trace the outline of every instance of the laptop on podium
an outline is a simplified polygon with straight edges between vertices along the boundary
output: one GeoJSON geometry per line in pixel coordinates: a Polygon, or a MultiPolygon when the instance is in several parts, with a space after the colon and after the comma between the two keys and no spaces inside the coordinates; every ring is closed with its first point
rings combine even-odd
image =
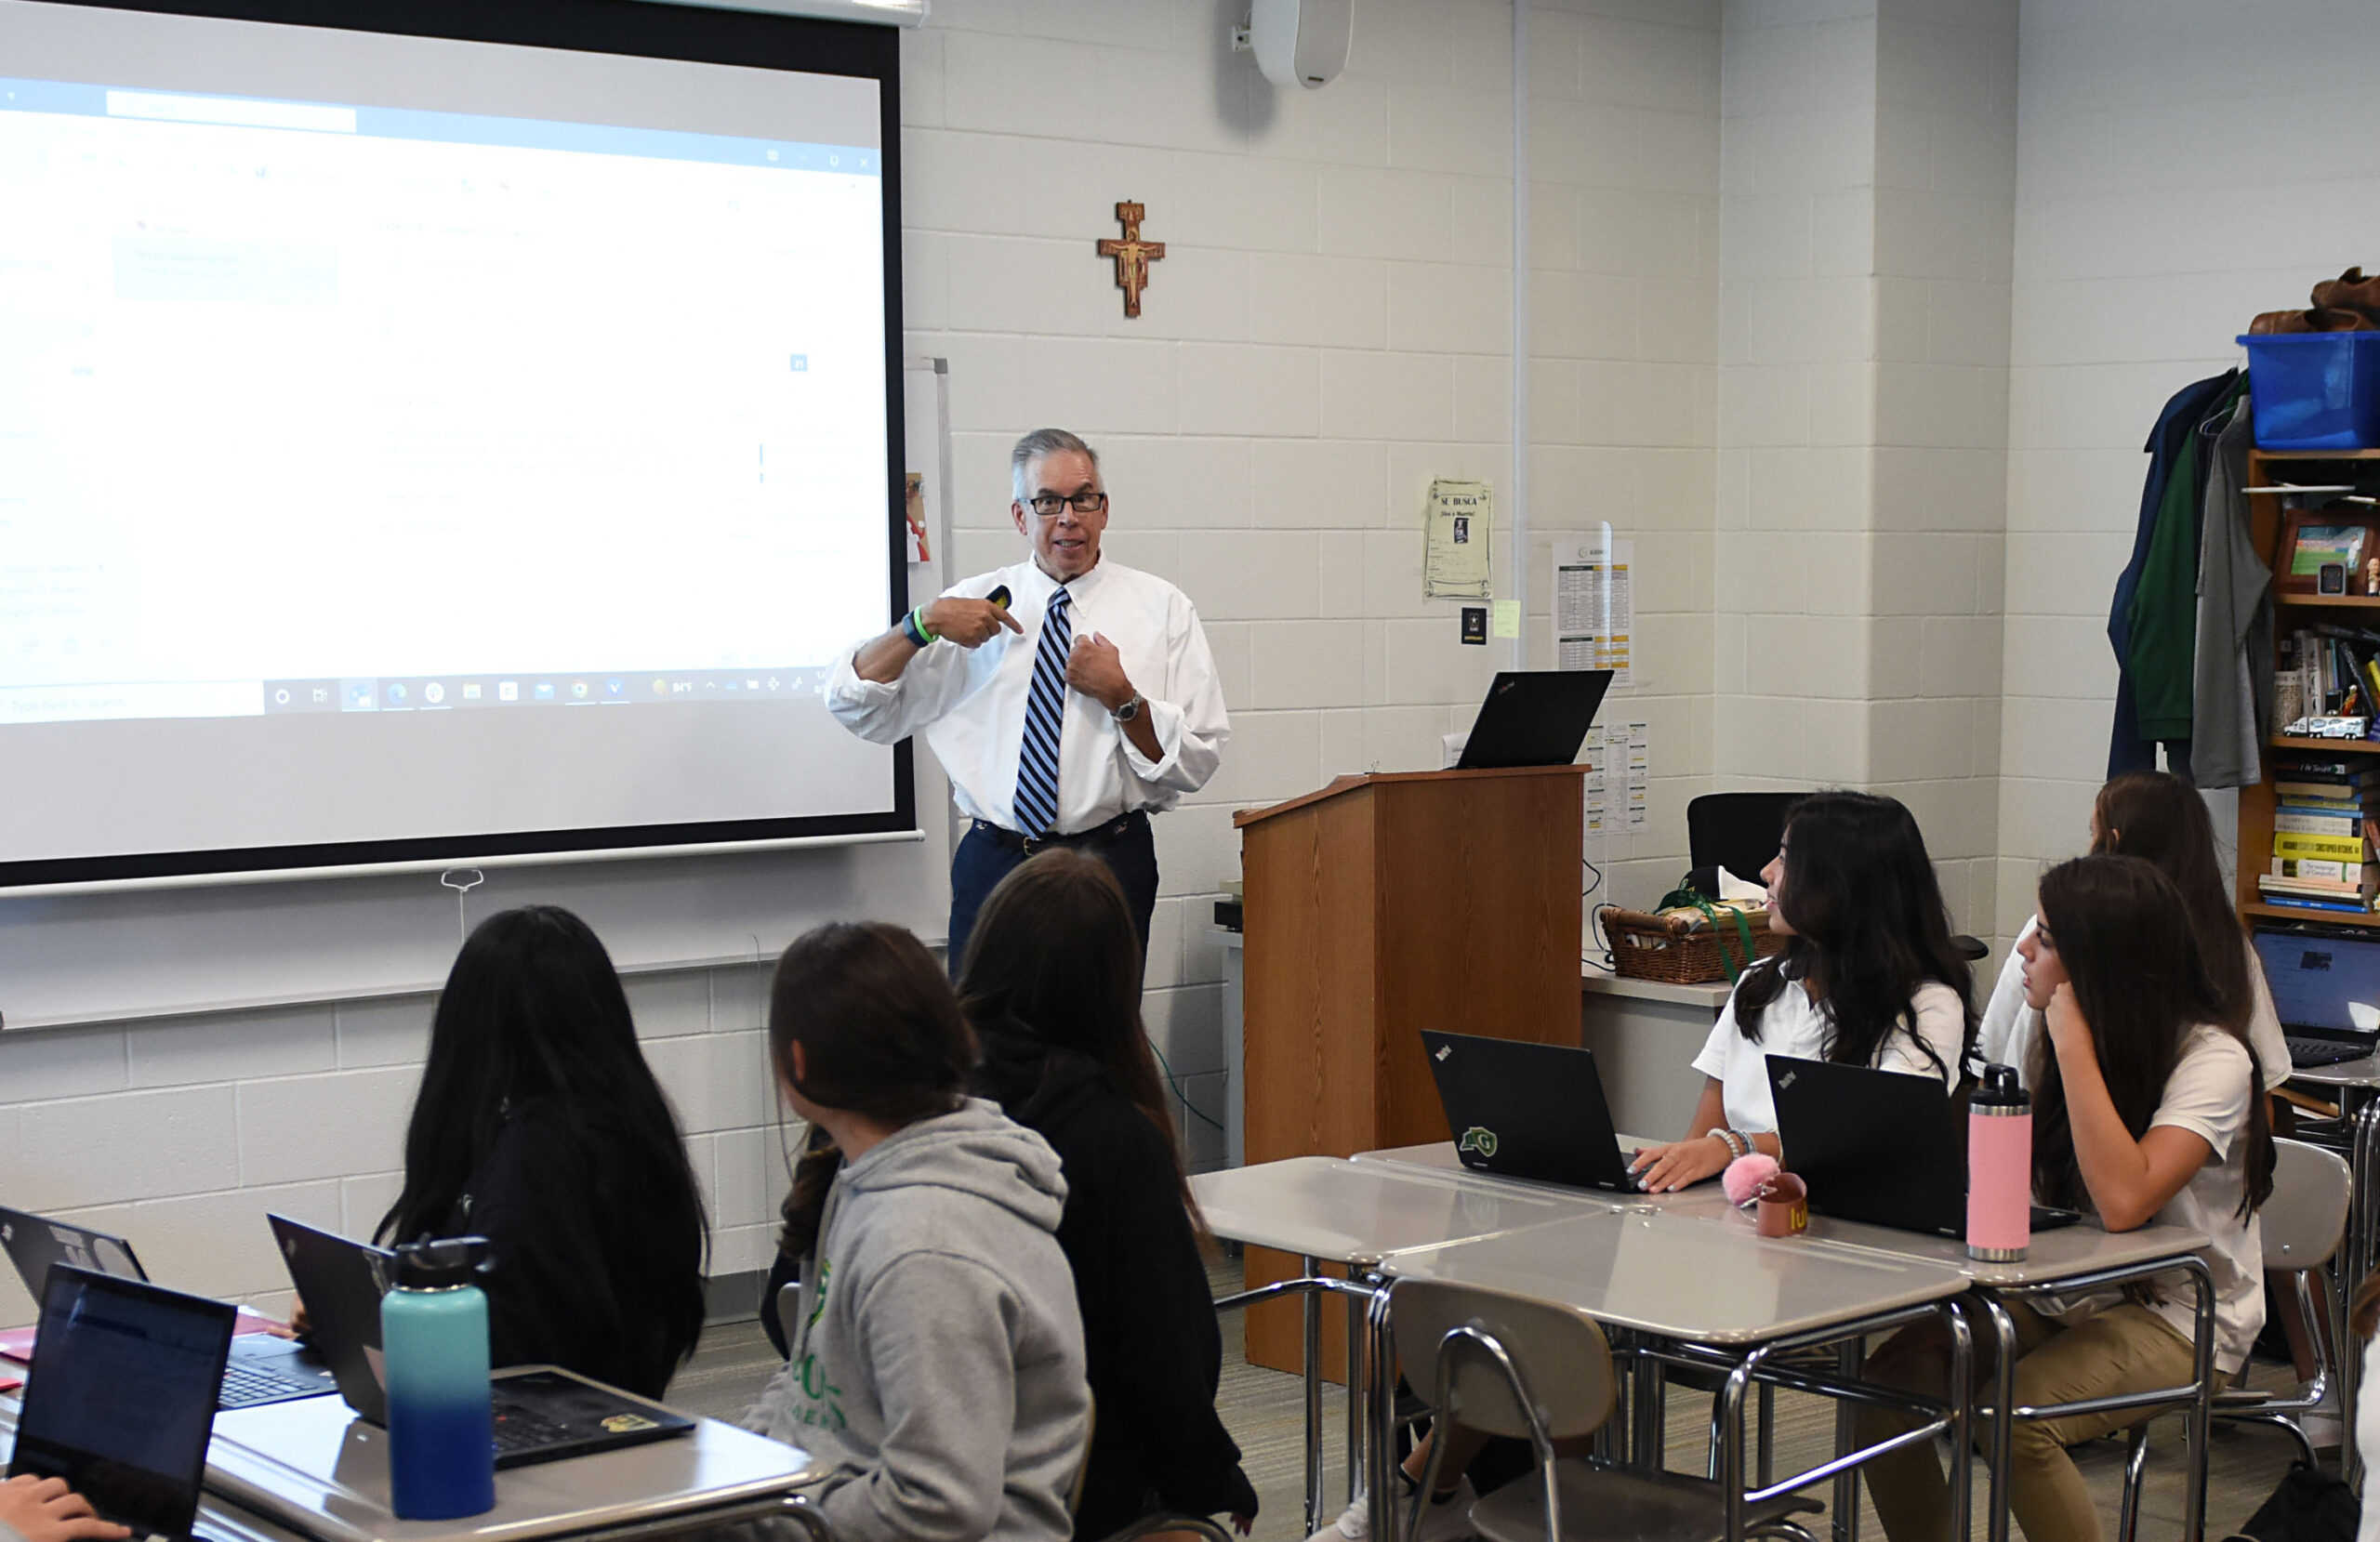
{"type": "Polygon", "coordinates": [[[1614,676],[1611,670],[1500,671],[1491,683],[1466,741],[1456,769],[1495,769],[1567,765],[1574,762],[1614,676]]]}

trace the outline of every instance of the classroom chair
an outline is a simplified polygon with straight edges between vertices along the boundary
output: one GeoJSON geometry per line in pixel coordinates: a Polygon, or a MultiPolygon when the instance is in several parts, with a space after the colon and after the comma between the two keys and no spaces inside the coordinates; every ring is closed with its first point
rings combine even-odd
{"type": "MultiPolygon", "coordinates": [[[[1615,1402],[1615,1376],[1609,1347],[1598,1324],[1573,1309],[1498,1290],[1405,1278],[1392,1286],[1391,1315],[1399,1357],[1413,1382],[1435,1388],[1433,1405],[1455,1421],[1489,1434],[1529,1440],[1539,1463],[1539,1481],[1516,1481],[1481,1499],[1471,1510],[1471,1525],[1488,1542],[1572,1542],[1592,1537],[1632,1542],[1717,1542],[1725,1526],[1719,1485],[1682,1474],[1642,1472],[1556,1454],[1554,1443],[1590,1436],[1608,1419],[1615,1402]]],[[[1809,1532],[1787,1518],[1821,1509],[1805,1496],[1791,1495],[1747,1508],[1746,1536],[1812,1540],[1809,1532]]],[[[1424,1496],[1435,1488],[1442,1443],[1435,1443],[1409,1511],[1396,1520],[1395,1536],[1412,1535],[1424,1496]]]]}
{"type": "MultiPolygon", "coordinates": [[[[2300,1420],[2332,1397],[2334,1378],[2346,1374],[2335,1361],[2343,1329],[2331,1311],[2336,1298],[2327,1269],[2343,1238],[2353,1187],[2348,1163],[2334,1152],[2293,1140],[2275,1140],[2274,1188],[2260,1213],[2266,1271],[2289,1274],[2315,1351],[2317,1372],[2306,1391],[2283,1394],[2241,1388],[2218,1389],[2212,1401],[2215,1418],[2273,1425],[2292,1436],[2305,1463],[2319,1470],[2320,1459],[2300,1420]]],[[[2119,1533],[2120,1542],[2133,1542],[2136,1530],[2151,1417],[2134,1425],[2129,1432],[2119,1533]]]]}
{"type": "MultiPolygon", "coordinates": [[[[1156,1532],[1187,1532],[1211,1542],[1236,1542],[1230,1531],[1210,1518],[1158,1509],[1144,1516],[1099,1542],[1129,1542],[1156,1532]]],[[[1098,1417],[1095,1398],[1089,1404],[1082,1450],[1068,1493],[1067,1505],[1070,1517],[1078,1513],[1088,1472],[1089,1457],[1098,1417]]]]}

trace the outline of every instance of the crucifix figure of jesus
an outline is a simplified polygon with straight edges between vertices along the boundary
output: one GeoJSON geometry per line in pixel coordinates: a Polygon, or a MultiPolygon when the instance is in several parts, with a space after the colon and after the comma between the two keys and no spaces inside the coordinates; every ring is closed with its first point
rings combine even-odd
{"type": "Polygon", "coordinates": [[[1141,293],[1150,281],[1149,263],[1165,257],[1165,244],[1142,240],[1139,228],[1145,213],[1143,204],[1123,201],[1117,205],[1117,216],[1123,228],[1123,239],[1103,238],[1097,244],[1098,256],[1115,260],[1117,285],[1125,291],[1125,316],[1135,319],[1141,314],[1141,293]]]}

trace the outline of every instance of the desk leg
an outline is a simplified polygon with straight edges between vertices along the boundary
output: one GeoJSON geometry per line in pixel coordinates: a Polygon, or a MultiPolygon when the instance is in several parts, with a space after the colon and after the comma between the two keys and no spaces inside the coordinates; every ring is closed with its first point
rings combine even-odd
{"type": "Polygon", "coordinates": [[[1396,1364],[1389,1311],[1390,1292],[1384,1280],[1377,1285],[1367,1313],[1369,1375],[1364,1392],[1370,1406],[1370,1425],[1366,1444],[1366,1490],[1369,1509],[1371,1538],[1395,1537],[1394,1479],[1396,1364]]]}
{"type": "MultiPolygon", "coordinates": [[[[1858,1531],[1859,1475],[1856,1467],[1837,1475],[1831,1486],[1832,1534],[1838,1542],[1858,1542],[1858,1531]]],[[[1834,1455],[1839,1456],[1852,1449],[1857,1438],[1855,1405],[1846,1400],[1836,1401],[1834,1455]]],[[[1846,1380],[1857,1377],[1862,1368],[1863,1340],[1856,1338],[1840,1344],[1836,1351],[1836,1369],[1846,1380]]],[[[1954,1528],[1953,1536],[1964,1535],[1954,1528]]]]}
{"type": "MultiPolygon", "coordinates": [[[[1351,1293],[1346,1296],[1346,1360],[1344,1386],[1346,1407],[1346,1502],[1352,1504],[1361,1490],[1367,1417],[1363,1373],[1367,1349],[1365,1330],[1365,1297],[1351,1293]]],[[[1374,1279],[1375,1288],[1385,1289],[1385,1282],[1374,1279]]],[[[1356,1277],[1357,1269],[1350,1267],[1350,1281],[1356,1277]]]]}
{"type": "Polygon", "coordinates": [[[1758,1350],[1730,1369],[1723,1384],[1713,1413],[1714,1456],[1723,1504],[1722,1542],[1743,1542],[1746,1521],[1744,1456],[1744,1393],[1763,1352],[1758,1350]]]}
{"type": "Polygon", "coordinates": [[[1666,1420],[1666,1366],[1659,1360],[1648,1358],[1638,1360],[1633,1377],[1635,1417],[1630,1454],[1636,1468],[1646,1472],[1659,1472],[1665,1469],[1666,1420]]]}
{"type": "MultiPolygon", "coordinates": [[[[1302,1297],[1302,1322],[1303,1426],[1305,1466],[1304,1488],[1306,1530],[1310,1535],[1324,1523],[1325,1496],[1322,1443],[1322,1405],[1320,1364],[1321,1298],[1318,1292],[1308,1290],[1302,1297]]],[[[1310,1280],[1320,1273],[1316,1259],[1309,1255],[1302,1258],[1302,1272],[1310,1280]]]]}
{"type": "MultiPolygon", "coordinates": [[[[2188,1413],[2189,1458],[2186,1477],[2183,1542],[2202,1542],[2211,1440],[2213,1390],[2215,1382],[2215,1293],[2210,1271],[2203,1259],[2192,1257],[2188,1267],[2196,1297],[2194,1363],[2197,1394],[2188,1413]]],[[[2308,1324],[2309,1331],[2320,1331],[2320,1325],[2308,1324]]]]}
{"type": "Polygon", "coordinates": [[[1988,1542],[2008,1542],[2011,1522],[2009,1481],[2012,1459],[2014,1362],[2016,1358],[2016,1332],[2014,1321],[2003,1303],[1988,1292],[1977,1292],[1981,1305],[1990,1321],[1996,1353],[1992,1376],[1992,1420],[1987,1528],[1988,1542]]]}
{"type": "MultiPolygon", "coordinates": [[[[1972,1537],[1973,1392],[1973,1337],[1968,1321],[1954,1302],[1944,1303],[1943,1315],[1951,1338],[1950,1429],[1951,1456],[1948,1471],[1951,1508],[1951,1536],[1964,1540],[1972,1537]]],[[[1849,1516],[1852,1542],[1856,1542],[1858,1514],[1856,1486],[1849,1516]]]]}

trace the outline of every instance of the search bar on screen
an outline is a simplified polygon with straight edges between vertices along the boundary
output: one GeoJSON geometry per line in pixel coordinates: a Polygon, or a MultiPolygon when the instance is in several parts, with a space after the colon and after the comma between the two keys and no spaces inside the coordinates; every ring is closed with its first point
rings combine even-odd
{"type": "Polygon", "coordinates": [[[357,115],[352,108],[251,99],[110,90],[106,93],[108,115],[157,121],[355,134],[357,115]]]}

